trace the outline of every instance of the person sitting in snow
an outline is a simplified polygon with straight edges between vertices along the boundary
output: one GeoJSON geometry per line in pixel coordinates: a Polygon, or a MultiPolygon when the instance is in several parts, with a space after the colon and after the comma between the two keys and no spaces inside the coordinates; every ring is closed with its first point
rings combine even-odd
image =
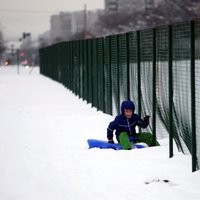
{"type": "MultiPolygon", "coordinates": [[[[110,123],[107,129],[107,134],[108,142],[110,143],[114,143],[113,136],[113,131],[115,130],[116,139],[121,145],[123,150],[128,150],[132,149],[131,141],[135,141],[138,140],[140,141],[140,135],[142,134],[137,134],[135,130],[136,126],[140,126],[142,128],[146,128],[149,124],[149,120],[150,116],[145,116],[143,120],[139,115],[138,115],[134,113],[135,109],[135,106],[133,102],[126,100],[128,101],[123,101],[121,105],[121,114],[115,117],[114,121],[110,122],[110,123]]],[[[148,141],[141,141],[142,142],[148,143],[148,141]]],[[[149,136],[149,133],[152,136],[150,132],[146,134],[149,136]]]]}

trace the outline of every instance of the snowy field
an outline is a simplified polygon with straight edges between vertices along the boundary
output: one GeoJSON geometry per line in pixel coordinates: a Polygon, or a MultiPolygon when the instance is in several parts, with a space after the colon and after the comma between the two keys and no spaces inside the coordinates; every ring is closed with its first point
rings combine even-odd
{"type": "Polygon", "coordinates": [[[106,139],[106,129],[108,124],[114,117],[97,111],[85,102],[75,96],[62,85],[50,79],[39,74],[39,69],[35,67],[32,71],[21,66],[19,76],[15,67],[0,67],[0,200],[132,200],[136,199],[145,200],[167,200],[171,199],[182,200],[196,200],[200,198],[200,193],[199,189],[200,181],[200,171],[192,173],[191,157],[175,151],[173,158],[169,158],[168,147],[168,139],[159,141],[163,146],[123,151],[92,149],[88,149],[87,142],[88,138],[106,139]]]}

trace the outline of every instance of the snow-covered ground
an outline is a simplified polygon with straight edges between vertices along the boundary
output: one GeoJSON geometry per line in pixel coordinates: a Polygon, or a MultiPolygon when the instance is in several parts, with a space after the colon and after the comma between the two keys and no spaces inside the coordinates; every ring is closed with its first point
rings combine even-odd
{"type": "Polygon", "coordinates": [[[167,139],[159,141],[163,146],[123,151],[92,149],[88,149],[87,142],[88,138],[106,139],[106,129],[108,124],[114,117],[97,111],[85,102],[75,96],[62,85],[46,77],[39,75],[38,68],[32,70],[21,67],[19,76],[15,67],[0,67],[0,200],[130,200],[136,199],[147,200],[167,200],[171,199],[182,200],[196,200],[200,198],[200,193],[199,189],[200,181],[200,171],[191,173],[191,157],[175,151],[173,158],[169,158],[167,139]]]}

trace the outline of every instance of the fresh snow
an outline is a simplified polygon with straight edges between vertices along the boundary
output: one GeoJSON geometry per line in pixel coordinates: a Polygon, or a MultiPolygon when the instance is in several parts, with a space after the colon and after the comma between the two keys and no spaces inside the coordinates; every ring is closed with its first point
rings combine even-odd
{"type": "Polygon", "coordinates": [[[200,193],[199,189],[200,181],[200,171],[192,173],[191,160],[191,156],[182,154],[175,149],[174,157],[169,158],[168,138],[160,140],[161,146],[127,151],[123,151],[92,149],[88,149],[87,138],[106,140],[106,130],[109,123],[114,117],[98,111],[89,104],[77,97],[70,91],[61,84],[39,74],[39,68],[36,67],[32,70],[28,68],[21,67],[19,75],[15,66],[10,67],[0,67],[0,200],[131,200],[135,199],[148,200],[167,200],[171,199],[182,200],[196,200],[200,198],[200,193]]]}

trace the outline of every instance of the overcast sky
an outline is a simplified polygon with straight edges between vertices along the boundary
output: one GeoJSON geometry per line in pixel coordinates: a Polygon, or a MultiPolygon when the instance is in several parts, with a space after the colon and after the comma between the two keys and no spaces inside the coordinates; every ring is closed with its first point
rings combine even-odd
{"type": "Polygon", "coordinates": [[[50,29],[50,15],[57,14],[61,11],[65,11],[83,10],[86,3],[88,10],[104,9],[104,0],[0,0],[0,28],[4,34],[4,38],[9,41],[14,43],[21,37],[23,32],[30,32],[33,39],[37,38],[39,34],[41,34],[46,31],[50,29]]]}

